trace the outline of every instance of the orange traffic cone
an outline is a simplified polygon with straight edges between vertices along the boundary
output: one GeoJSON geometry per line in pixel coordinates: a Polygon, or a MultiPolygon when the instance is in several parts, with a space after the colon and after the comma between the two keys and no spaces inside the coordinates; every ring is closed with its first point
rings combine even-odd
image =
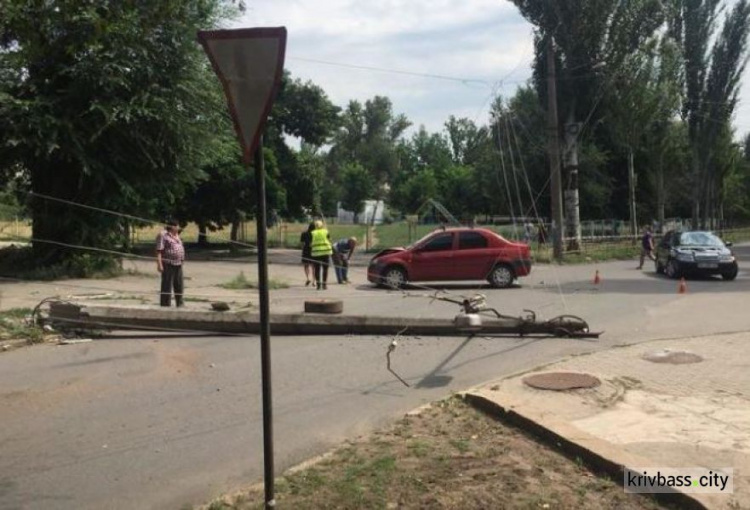
{"type": "Polygon", "coordinates": [[[596,285],[600,284],[601,280],[599,272],[599,270],[596,270],[595,275],[593,282],[596,285]]]}
{"type": "Polygon", "coordinates": [[[678,288],[678,293],[681,294],[687,293],[687,287],[686,282],[684,277],[682,277],[678,288]]]}

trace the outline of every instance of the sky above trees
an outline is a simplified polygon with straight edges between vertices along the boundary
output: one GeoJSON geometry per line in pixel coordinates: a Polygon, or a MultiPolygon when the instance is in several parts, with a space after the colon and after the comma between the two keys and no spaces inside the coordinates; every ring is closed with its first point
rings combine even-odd
{"type": "MultiPolygon", "coordinates": [[[[286,68],[299,78],[312,80],[323,88],[335,104],[344,105],[351,99],[363,101],[378,94],[385,94],[393,101],[394,111],[402,112],[413,122],[412,131],[423,125],[430,131],[440,131],[450,115],[486,122],[493,95],[512,96],[516,88],[530,77],[533,55],[532,26],[522,18],[513,4],[505,0],[394,0],[375,2],[363,0],[297,0],[290,2],[267,0],[246,0],[247,12],[234,24],[238,26],[286,26],[289,31],[286,68]],[[464,81],[382,72],[328,64],[324,62],[458,78],[464,81]]],[[[739,135],[750,131],[750,81],[744,80],[734,124],[739,135]]]]}

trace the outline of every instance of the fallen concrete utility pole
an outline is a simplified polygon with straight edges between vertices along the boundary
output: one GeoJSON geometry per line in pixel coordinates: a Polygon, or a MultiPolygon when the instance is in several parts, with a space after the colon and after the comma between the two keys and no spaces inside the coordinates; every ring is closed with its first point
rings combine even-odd
{"type": "MultiPolygon", "coordinates": [[[[460,321],[453,319],[331,315],[319,314],[273,314],[269,317],[273,335],[395,335],[399,334],[433,336],[500,335],[512,335],[517,336],[538,335],[568,337],[598,337],[599,333],[589,333],[586,325],[584,331],[579,319],[565,316],[543,322],[532,321],[525,318],[504,317],[500,319],[482,318],[481,327],[464,328],[460,321]]],[[[125,329],[188,332],[202,332],[222,334],[258,334],[260,330],[260,314],[247,312],[226,312],[155,308],[90,305],[52,301],[46,322],[58,329],[125,329]]]]}

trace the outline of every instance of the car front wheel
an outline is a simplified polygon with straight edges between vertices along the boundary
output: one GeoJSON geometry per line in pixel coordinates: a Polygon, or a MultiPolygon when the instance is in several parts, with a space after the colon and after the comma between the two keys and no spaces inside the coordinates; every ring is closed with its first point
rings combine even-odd
{"type": "Polygon", "coordinates": [[[395,266],[391,266],[386,269],[383,274],[383,285],[389,288],[394,290],[402,288],[406,283],[406,274],[404,270],[399,267],[395,266]]]}
{"type": "Polygon", "coordinates": [[[655,269],[656,273],[661,274],[663,274],[665,269],[664,270],[664,266],[661,263],[658,257],[657,257],[655,261],[655,269]]]}
{"type": "Polygon", "coordinates": [[[734,266],[731,270],[726,272],[722,273],[722,278],[727,281],[733,281],[731,280],[737,279],[736,278],[738,274],[738,267],[734,266]]]}
{"type": "Polygon", "coordinates": [[[680,274],[679,264],[674,260],[669,260],[665,268],[665,272],[668,277],[674,279],[679,278],[680,274]]]}
{"type": "Polygon", "coordinates": [[[488,280],[491,285],[496,288],[506,288],[512,285],[515,278],[515,276],[511,268],[505,265],[497,265],[491,272],[488,280]]]}

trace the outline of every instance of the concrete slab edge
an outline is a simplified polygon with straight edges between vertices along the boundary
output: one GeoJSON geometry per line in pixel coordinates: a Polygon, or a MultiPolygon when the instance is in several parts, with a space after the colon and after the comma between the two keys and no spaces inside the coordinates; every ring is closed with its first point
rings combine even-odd
{"type": "MultiPolygon", "coordinates": [[[[479,393],[469,391],[462,394],[467,403],[498,420],[528,433],[543,443],[573,460],[579,459],[588,467],[596,472],[607,474],[615,480],[622,480],[624,471],[628,466],[628,462],[617,458],[616,452],[612,451],[603,453],[585,445],[570,439],[513,409],[509,409],[479,393]]],[[[668,493],[653,494],[654,499],[664,504],[674,505],[682,509],[695,510],[708,510],[707,506],[695,495],[676,491],[668,493]]]]}
{"type": "Polygon", "coordinates": [[[599,350],[594,349],[573,354],[568,354],[541,364],[533,365],[523,368],[500,377],[494,377],[474,385],[467,389],[459,392],[462,395],[472,392],[478,391],[482,388],[488,387],[501,381],[508,379],[516,378],[525,375],[535,373],[576,358],[594,355],[611,350],[646,345],[664,341],[706,338],[720,336],[728,336],[743,333],[750,333],[750,329],[743,329],[741,330],[723,331],[717,333],[675,337],[663,337],[647,338],[640,341],[615,344],[599,350]]]}

